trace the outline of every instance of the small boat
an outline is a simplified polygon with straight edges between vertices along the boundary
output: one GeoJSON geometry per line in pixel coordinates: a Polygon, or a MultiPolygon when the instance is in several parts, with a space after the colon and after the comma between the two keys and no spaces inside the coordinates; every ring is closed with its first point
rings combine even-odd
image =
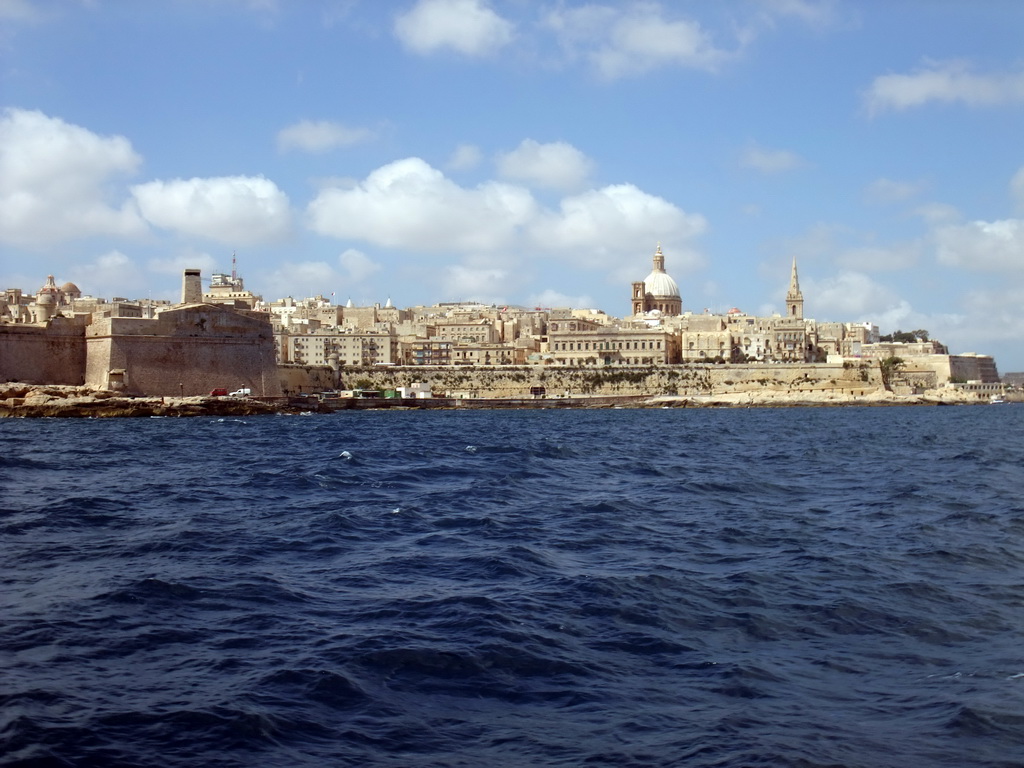
{"type": "Polygon", "coordinates": [[[1004,404],[1007,402],[1002,396],[997,394],[990,395],[989,404],[1004,404]]]}

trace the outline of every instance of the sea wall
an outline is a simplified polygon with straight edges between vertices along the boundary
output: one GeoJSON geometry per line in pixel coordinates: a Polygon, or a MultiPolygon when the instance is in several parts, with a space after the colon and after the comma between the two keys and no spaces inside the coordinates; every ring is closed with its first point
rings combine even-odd
{"type": "MultiPolygon", "coordinates": [[[[459,397],[530,397],[531,388],[544,387],[547,396],[612,395],[664,395],[693,396],[732,393],[798,393],[831,392],[854,396],[867,395],[884,389],[878,364],[859,364],[736,364],[623,367],[558,367],[554,366],[440,367],[427,366],[345,367],[340,370],[337,386],[344,389],[364,388],[386,390],[426,381],[437,395],[459,397]]],[[[290,371],[290,390],[313,391],[316,387],[312,375],[303,382],[299,371],[290,371]]]]}

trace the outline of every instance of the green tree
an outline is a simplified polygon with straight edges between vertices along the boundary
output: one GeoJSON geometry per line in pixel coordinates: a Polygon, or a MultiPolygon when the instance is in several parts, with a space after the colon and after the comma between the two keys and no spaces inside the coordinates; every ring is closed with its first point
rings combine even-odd
{"type": "Polygon", "coordinates": [[[929,332],[925,329],[918,329],[907,332],[904,332],[898,329],[891,334],[880,337],[880,341],[885,342],[908,343],[912,343],[919,340],[925,342],[929,341],[929,332]]]}
{"type": "Polygon", "coordinates": [[[880,367],[883,384],[887,390],[891,390],[891,383],[894,376],[904,365],[904,360],[896,356],[890,356],[880,361],[880,367]]]}

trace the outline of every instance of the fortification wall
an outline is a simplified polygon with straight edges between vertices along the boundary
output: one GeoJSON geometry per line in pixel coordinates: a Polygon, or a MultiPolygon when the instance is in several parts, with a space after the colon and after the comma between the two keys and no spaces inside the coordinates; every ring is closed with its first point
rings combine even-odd
{"type": "Polygon", "coordinates": [[[972,355],[950,355],[949,359],[952,376],[962,381],[979,381],[987,383],[996,383],[1000,381],[994,359],[988,356],[972,355]]]}
{"type": "MultiPolygon", "coordinates": [[[[878,364],[851,365],[835,364],[774,365],[756,364],[725,364],[721,365],[696,365],[588,368],[544,366],[454,367],[413,366],[363,367],[345,367],[340,372],[340,388],[390,389],[426,381],[438,395],[477,397],[529,397],[531,387],[543,386],[548,396],[581,395],[668,395],[691,396],[720,394],[732,392],[833,392],[854,395],[869,394],[883,388],[878,364]]],[[[292,372],[291,388],[301,386],[306,392],[317,389],[313,378],[301,379],[302,372],[292,372]]]]}
{"type": "Polygon", "coordinates": [[[271,327],[267,322],[225,309],[205,304],[162,312],[156,319],[104,318],[93,323],[86,332],[87,357],[86,384],[105,389],[118,382],[118,371],[124,371],[123,388],[126,393],[153,396],[203,395],[219,387],[228,389],[249,388],[254,396],[275,396],[281,394],[271,327]]]}
{"type": "Polygon", "coordinates": [[[903,365],[900,373],[904,377],[909,377],[916,372],[930,371],[934,373],[935,387],[951,380],[963,382],[970,381],[979,381],[987,383],[998,383],[999,377],[995,362],[991,356],[970,354],[961,355],[935,354],[933,355],[914,355],[902,357],[903,365]]]}
{"type": "Polygon", "coordinates": [[[277,373],[280,387],[284,395],[291,395],[335,389],[338,385],[335,371],[327,366],[309,366],[293,364],[277,365],[277,373]]]}
{"type": "Polygon", "coordinates": [[[11,324],[0,324],[0,380],[39,384],[80,385],[84,383],[86,352],[84,337],[84,326],[63,318],[55,318],[46,326],[11,324]]]}

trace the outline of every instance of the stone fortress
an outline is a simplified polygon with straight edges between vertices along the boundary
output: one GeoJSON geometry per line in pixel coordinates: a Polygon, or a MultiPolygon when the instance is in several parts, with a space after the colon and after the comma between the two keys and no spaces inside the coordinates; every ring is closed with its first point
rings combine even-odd
{"type": "Polygon", "coordinates": [[[227,383],[271,396],[281,394],[271,328],[264,314],[204,301],[199,270],[185,270],[181,302],[173,305],[165,302],[93,299],[85,296],[70,282],[58,287],[52,276],[34,297],[25,297],[18,289],[8,289],[0,298],[0,380],[37,384],[83,385],[89,388],[136,395],[167,396],[205,395],[227,383]]]}
{"type": "Polygon", "coordinates": [[[432,388],[476,396],[526,394],[540,382],[563,394],[684,394],[697,391],[828,390],[862,396],[880,388],[905,395],[950,387],[984,396],[1003,391],[993,358],[982,354],[952,355],[937,341],[881,342],[878,328],[868,323],[819,322],[806,317],[795,259],[785,300],[785,314],[761,318],[734,308],[723,314],[685,312],[678,285],[665,269],[665,257],[659,244],[653,256],[651,273],[631,286],[631,315],[618,319],[595,309],[502,307],[464,302],[412,307],[336,305],[322,296],[298,300],[288,297],[269,302],[247,290],[232,261],[232,274],[214,274],[205,293],[198,270],[185,270],[180,303],[86,297],[72,282],[58,286],[52,277],[33,295],[12,288],[0,294],[0,381],[74,385],[146,396],[206,395],[217,389],[249,389],[253,395],[268,397],[350,387],[356,381],[382,388],[427,381],[432,388]]]}

